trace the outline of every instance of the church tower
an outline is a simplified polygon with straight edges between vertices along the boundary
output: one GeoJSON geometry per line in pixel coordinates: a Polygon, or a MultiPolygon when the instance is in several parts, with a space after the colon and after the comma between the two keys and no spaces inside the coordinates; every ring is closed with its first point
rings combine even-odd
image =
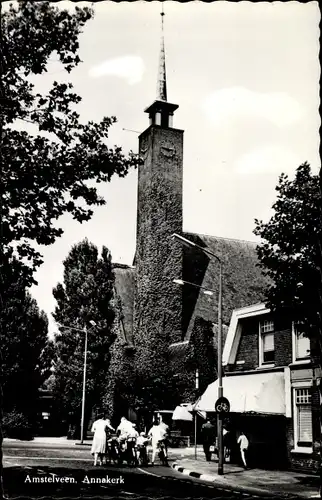
{"type": "Polygon", "coordinates": [[[161,12],[162,27],[160,57],[157,87],[157,99],[145,110],[149,118],[149,126],[139,137],[139,152],[144,164],[139,166],[138,173],[137,239],[136,246],[136,291],[134,315],[134,342],[136,349],[136,368],[143,375],[167,373],[167,359],[168,347],[171,343],[181,341],[182,302],[181,289],[173,284],[173,279],[182,277],[182,247],[170,238],[172,233],[182,233],[182,188],[183,166],[183,131],[173,127],[173,116],[178,106],[167,101],[167,90],[163,22],[164,12],[161,12]]]}

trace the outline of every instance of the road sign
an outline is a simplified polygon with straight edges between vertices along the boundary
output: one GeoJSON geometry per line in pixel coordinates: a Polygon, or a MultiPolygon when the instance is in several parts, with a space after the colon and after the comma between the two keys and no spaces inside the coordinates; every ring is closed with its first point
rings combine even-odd
{"type": "Polygon", "coordinates": [[[215,404],[215,411],[219,413],[228,413],[230,410],[230,404],[227,398],[223,397],[222,397],[218,399],[215,404]]]}

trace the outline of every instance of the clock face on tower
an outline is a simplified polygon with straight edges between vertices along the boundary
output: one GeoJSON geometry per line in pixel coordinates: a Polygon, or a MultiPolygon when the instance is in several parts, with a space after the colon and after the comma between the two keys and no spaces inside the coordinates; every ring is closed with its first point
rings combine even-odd
{"type": "Polygon", "coordinates": [[[167,158],[173,158],[176,154],[176,150],[174,147],[168,146],[161,146],[160,153],[161,151],[161,155],[167,158]]]}
{"type": "Polygon", "coordinates": [[[172,141],[166,140],[168,141],[162,141],[160,147],[160,154],[163,158],[165,160],[172,160],[176,158],[177,156],[177,151],[175,145],[172,141]]]}
{"type": "MultiPolygon", "coordinates": [[[[170,129],[166,131],[157,129],[152,135],[148,134],[144,136],[141,136],[139,146],[139,154],[141,162],[146,165],[146,162],[152,162],[155,166],[160,162],[169,168],[173,165],[180,165],[182,156],[181,152],[182,146],[182,141],[178,140],[176,134],[175,137],[173,133],[170,129]]],[[[152,169],[153,165],[151,165],[152,169]]]]}

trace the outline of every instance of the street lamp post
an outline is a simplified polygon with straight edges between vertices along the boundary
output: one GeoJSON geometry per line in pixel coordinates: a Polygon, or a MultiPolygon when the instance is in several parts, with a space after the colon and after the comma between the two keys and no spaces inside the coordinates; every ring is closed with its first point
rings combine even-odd
{"type": "MultiPolygon", "coordinates": [[[[68,326],[63,324],[58,323],[60,327],[85,333],[84,357],[83,372],[83,379],[82,396],[81,419],[81,439],[80,444],[83,444],[84,440],[84,434],[85,414],[85,410],[86,390],[86,386],[87,364],[87,357],[88,337],[88,333],[86,325],[83,329],[68,326]]],[[[88,321],[94,327],[98,326],[93,320],[88,321]]]]}
{"type": "Polygon", "coordinates": [[[84,438],[84,433],[85,411],[85,407],[86,389],[86,385],[87,363],[87,353],[88,335],[86,325],[84,328],[85,338],[84,357],[83,378],[82,402],[81,417],[81,439],[80,443],[83,444],[84,438]]]}
{"type": "MultiPolygon", "coordinates": [[[[219,280],[218,303],[218,342],[217,351],[218,359],[217,363],[218,377],[218,399],[223,397],[222,369],[222,315],[222,263],[218,258],[219,266],[219,280]]],[[[223,443],[223,425],[222,414],[218,412],[217,417],[217,423],[218,445],[218,474],[223,475],[224,452],[223,443]]]]}
{"type": "MultiPolygon", "coordinates": [[[[194,247],[216,259],[219,264],[219,273],[218,296],[218,335],[217,356],[218,388],[218,399],[223,397],[222,368],[222,345],[223,341],[222,334],[222,261],[216,254],[187,239],[175,233],[171,237],[178,239],[184,246],[194,247]]],[[[223,421],[220,413],[217,413],[217,423],[218,445],[218,475],[223,475],[224,454],[223,445],[223,421]]],[[[188,284],[196,286],[199,288],[205,288],[189,282],[185,282],[188,284]]],[[[182,281],[184,285],[184,280],[176,280],[176,282],[182,281]]]]}
{"type": "MultiPolygon", "coordinates": [[[[188,285],[193,286],[202,290],[205,295],[210,295],[210,296],[214,295],[215,291],[213,290],[209,290],[208,288],[198,285],[194,283],[190,282],[180,279],[172,279],[173,283],[183,286],[184,285],[188,285]]],[[[194,419],[194,437],[195,455],[195,459],[197,459],[197,411],[195,410],[193,411],[194,419]]],[[[196,392],[199,388],[199,371],[197,367],[195,374],[195,386],[196,392]]]]}
{"type": "MultiPolygon", "coordinates": [[[[195,409],[194,414],[194,436],[195,454],[195,459],[197,459],[197,412],[195,409]]],[[[195,377],[195,386],[197,392],[199,388],[199,371],[197,367],[195,377]]]]}

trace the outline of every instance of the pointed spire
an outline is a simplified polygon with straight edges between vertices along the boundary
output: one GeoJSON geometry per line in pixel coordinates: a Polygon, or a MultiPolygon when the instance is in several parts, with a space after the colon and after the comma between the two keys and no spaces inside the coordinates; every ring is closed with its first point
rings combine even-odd
{"type": "Polygon", "coordinates": [[[162,1],[161,22],[161,45],[160,49],[159,68],[157,86],[157,99],[163,101],[167,101],[167,97],[166,74],[165,56],[164,35],[164,14],[163,3],[162,1]]]}
{"type": "Polygon", "coordinates": [[[162,20],[161,29],[161,45],[157,86],[157,99],[148,107],[144,111],[149,114],[149,119],[150,125],[157,126],[164,128],[173,128],[173,117],[174,111],[180,106],[168,102],[167,99],[166,73],[165,58],[163,23],[164,11],[162,2],[161,22],[162,20]]]}

